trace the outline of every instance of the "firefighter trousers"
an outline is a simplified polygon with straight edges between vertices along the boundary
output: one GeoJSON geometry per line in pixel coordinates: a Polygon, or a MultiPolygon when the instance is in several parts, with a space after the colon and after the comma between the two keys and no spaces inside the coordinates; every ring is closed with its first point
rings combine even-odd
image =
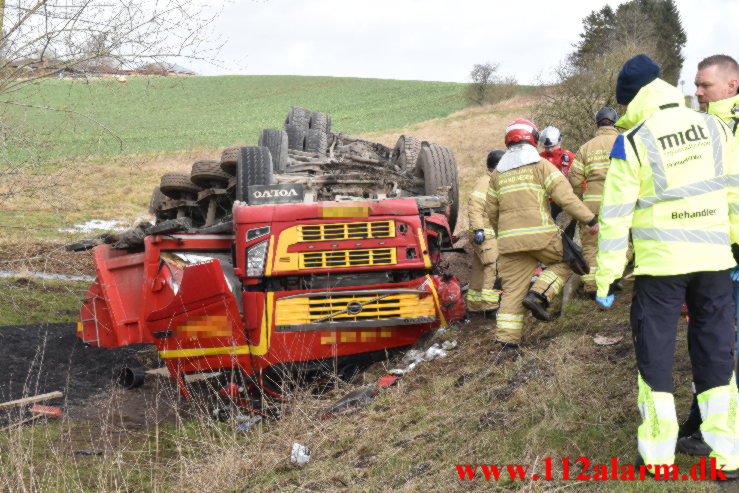
{"type": "Polygon", "coordinates": [[[556,234],[544,249],[503,254],[499,256],[498,267],[503,291],[500,307],[497,316],[497,325],[496,338],[499,342],[517,344],[521,341],[524,317],[527,311],[521,303],[529,290],[542,294],[549,302],[560,292],[566,282],[572,274],[570,266],[562,261],[563,255],[562,241],[560,235],[556,234]],[[539,262],[548,266],[537,278],[532,286],[531,280],[539,262]]]}
{"type": "Polygon", "coordinates": [[[467,309],[472,312],[480,312],[497,309],[499,305],[500,290],[494,286],[498,276],[497,267],[497,244],[495,238],[485,240],[481,245],[473,244],[473,254],[470,278],[470,284],[466,295],[467,309]]]}
{"type": "Polygon", "coordinates": [[[637,433],[639,452],[646,464],[673,464],[678,427],[673,396],[672,366],[676,344],[676,333],[683,302],[687,303],[689,316],[688,331],[688,347],[698,404],[703,422],[700,428],[705,442],[712,448],[711,457],[715,457],[718,465],[725,465],[726,470],[739,468],[739,414],[737,408],[739,398],[734,373],[734,303],[732,297],[732,286],[728,271],[710,271],[668,276],[636,276],[631,311],[631,323],[637,363],[639,392],[638,403],[642,421],[637,433]]]}

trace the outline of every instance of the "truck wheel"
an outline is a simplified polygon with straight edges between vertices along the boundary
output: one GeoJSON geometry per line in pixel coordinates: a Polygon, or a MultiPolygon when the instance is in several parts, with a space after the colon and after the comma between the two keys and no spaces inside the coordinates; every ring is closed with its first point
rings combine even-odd
{"type": "Polygon", "coordinates": [[[160,208],[167,199],[167,198],[161,191],[159,187],[155,187],[153,190],[149,205],[149,214],[156,215],[160,208]]]}
{"type": "Polygon", "coordinates": [[[191,181],[202,188],[221,187],[227,184],[230,177],[229,174],[222,170],[220,161],[210,160],[203,160],[201,161],[197,161],[193,164],[190,177],[191,181]]]}
{"type": "Polygon", "coordinates": [[[190,180],[190,175],[185,173],[166,173],[161,177],[160,186],[160,191],[169,198],[175,199],[179,199],[183,198],[183,194],[197,194],[201,189],[190,180]]]}
{"type": "Polygon", "coordinates": [[[459,192],[457,167],[453,152],[449,148],[432,143],[424,143],[418,158],[416,169],[424,180],[425,193],[429,195],[438,195],[438,187],[451,187],[448,192],[448,198],[450,202],[448,217],[451,230],[453,231],[456,224],[459,206],[459,192]]]}
{"type": "Polygon", "coordinates": [[[304,149],[305,129],[292,124],[286,124],[284,128],[288,138],[288,149],[297,150],[303,151],[304,149]]]}
{"type": "Polygon", "coordinates": [[[235,146],[224,149],[221,159],[221,169],[229,175],[234,176],[236,172],[236,168],[237,164],[238,156],[240,152],[240,147],[235,146]]]}
{"type": "Polygon", "coordinates": [[[288,135],[284,130],[272,129],[263,129],[260,135],[258,145],[269,148],[275,172],[279,172],[284,171],[287,165],[288,143],[288,135]]]}
{"type": "Polygon", "coordinates": [[[417,163],[418,157],[420,153],[422,145],[420,140],[414,137],[405,135],[401,135],[393,149],[391,161],[396,164],[402,169],[414,169],[417,163]]]}
{"type": "Polygon", "coordinates": [[[242,147],[240,151],[239,159],[237,167],[237,181],[235,195],[236,200],[241,201],[248,202],[248,192],[247,187],[253,185],[268,185],[272,183],[272,164],[270,150],[266,147],[242,147]]]}
{"type": "Polygon", "coordinates": [[[310,129],[320,130],[325,133],[329,133],[331,129],[331,119],[330,115],[320,112],[312,112],[310,120],[310,129]]]}
{"type": "Polygon", "coordinates": [[[328,147],[328,134],[320,130],[315,129],[311,129],[306,132],[304,148],[306,152],[311,152],[319,154],[325,154],[328,147]]]}
{"type": "Polygon", "coordinates": [[[296,106],[292,106],[284,123],[294,125],[305,130],[310,128],[311,111],[307,109],[296,106]]]}

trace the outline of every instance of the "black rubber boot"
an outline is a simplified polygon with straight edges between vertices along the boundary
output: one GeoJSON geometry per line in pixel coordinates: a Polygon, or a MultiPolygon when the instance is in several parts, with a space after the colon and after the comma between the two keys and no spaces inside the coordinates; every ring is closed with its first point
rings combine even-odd
{"type": "Polygon", "coordinates": [[[530,310],[533,316],[539,320],[547,322],[552,320],[552,316],[547,310],[549,303],[545,296],[533,291],[529,291],[523,301],[523,306],[530,310]]]}
{"type": "Polygon", "coordinates": [[[700,430],[691,435],[680,438],[677,442],[677,450],[688,455],[700,457],[707,457],[712,451],[711,447],[707,445],[703,439],[700,430]]]}

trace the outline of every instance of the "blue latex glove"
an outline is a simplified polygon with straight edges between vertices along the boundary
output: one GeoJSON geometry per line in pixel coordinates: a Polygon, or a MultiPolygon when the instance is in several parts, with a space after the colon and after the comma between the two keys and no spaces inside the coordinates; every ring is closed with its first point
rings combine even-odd
{"type": "Polygon", "coordinates": [[[479,245],[483,243],[485,238],[484,231],[485,230],[480,229],[476,230],[475,229],[474,238],[474,242],[479,245]]]}
{"type": "Polygon", "coordinates": [[[739,265],[738,265],[734,267],[734,268],[730,270],[730,274],[731,280],[735,282],[739,282],[739,265]]]}
{"type": "Polygon", "coordinates": [[[614,294],[610,294],[604,297],[596,297],[596,302],[604,308],[610,308],[612,305],[615,299],[615,295],[614,294]]]}

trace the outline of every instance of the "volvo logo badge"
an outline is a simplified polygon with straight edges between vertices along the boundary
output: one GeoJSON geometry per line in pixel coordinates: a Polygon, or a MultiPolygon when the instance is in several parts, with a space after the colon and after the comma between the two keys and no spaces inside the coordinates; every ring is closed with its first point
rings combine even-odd
{"type": "Polygon", "coordinates": [[[362,304],[358,301],[354,300],[350,302],[349,302],[347,306],[347,312],[351,315],[355,315],[359,314],[362,310],[363,309],[362,304]]]}

